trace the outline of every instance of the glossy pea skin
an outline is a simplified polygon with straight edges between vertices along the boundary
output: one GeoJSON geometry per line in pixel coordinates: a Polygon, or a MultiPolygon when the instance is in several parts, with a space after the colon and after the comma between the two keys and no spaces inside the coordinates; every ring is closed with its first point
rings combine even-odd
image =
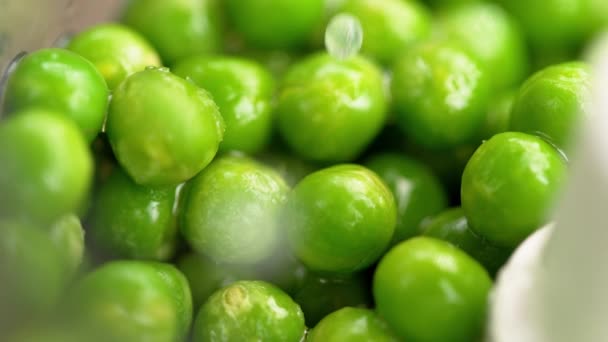
{"type": "Polygon", "coordinates": [[[127,173],[138,184],[152,186],[175,185],[190,179],[210,163],[216,154],[224,132],[224,123],[216,104],[208,93],[195,85],[171,73],[165,69],[149,69],[134,74],[125,80],[114,92],[110,105],[106,126],[107,135],[117,160],[127,173]]]}
{"type": "Polygon", "coordinates": [[[188,183],[184,190],[183,200],[184,206],[181,211],[180,218],[182,234],[193,249],[199,253],[206,255],[218,262],[241,264],[253,264],[259,262],[272,255],[280,242],[281,232],[279,222],[279,217],[286,201],[289,189],[281,177],[273,170],[246,157],[228,155],[215,160],[212,164],[188,183]]]}
{"type": "Polygon", "coordinates": [[[438,150],[452,148],[473,141],[484,119],[484,111],[488,98],[490,85],[484,68],[461,47],[454,44],[442,42],[428,42],[413,48],[397,60],[393,68],[391,91],[396,112],[396,120],[403,131],[412,141],[423,147],[438,150]]]}
{"type": "Polygon", "coordinates": [[[476,340],[482,336],[486,315],[487,299],[492,282],[486,271],[476,261],[460,250],[446,242],[428,237],[416,237],[401,243],[389,251],[381,260],[374,274],[373,291],[377,311],[388,323],[398,337],[406,341],[445,342],[468,342],[476,340]]]}
{"type": "Polygon", "coordinates": [[[104,79],[92,63],[75,53],[64,49],[50,48],[39,50],[28,55],[21,60],[7,81],[4,106],[5,111],[12,112],[20,111],[34,107],[55,111],[73,120],[78,126],[87,140],[92,141],[101,130],[108,104],[108,90],[104,79]]]}
{"type": "Polygon", "coordinates": [[[192,315],[191,299],[187,282],[183,275],[171,265],[151,262],[150,261],[114,261],[106,264],[88,274],[77,283],[68,298],[67,311],[75,327],[87,332],[89,338],[113,341],[181,341],[187,334],[192,315]]]}
{"type": "Polygon", "coordinates": [[[540,71],[531,76],[521,87],[516,96],[511,115],[510,130],[542,135],[561,148],[567,151],[571,150],[579,126],[584,118],[589,115],[588,110],[588,103],[591,91],[591,76],[588,64],[580,62],[572,62],[550,66],[540,71]]]}
{"type": "Polygon", "coordinates": [[[304,317],[300,308],[289,296],[273,285],[260,281],[240,281],[221,289],[215,292],[201,308],[194,324],[193,333],[193,342],[199,342],[206,341],[213,342],[217,341],[234,342],[250,340],[256,340],[272,342],[300,342],[305,332],[304,317]]]}
{"type": "Polygon", "coordinates": [[[477,234],[495,244],[508,248],[514,248],[533,232],[545,223],[566,177],[566,165],[560,153],[552,146],[539,137],[517,132],[507,132],[495,136],[480,146],[469,161],[463,173],[461,192],[462,207],[471,227],[477,234]]]}
{"type": "Polygon", "coordinates": [[[364,164],[378,174],[388,185],[394,196],[397,208],[397,224],[392,239],[392,245],[418,234],[418,226],[424,218],[438,213],[447,207],[447,196],[440,182],[428,167],[417,161],[398,154],[385,153],[373,156],[364,164]]]}
{"type": "Polygon", "coordinates": [[[172,256],[175,246],[177,229],[175,216],[176,186],[150,187],[139,185],[132,180],[119,168],[114,168],[109,177],[100,185],[96,195],[89,219],[90,226],[88,232],[97,247],[113,256],[132,259],[165,260],[172,256]]]}
{"type": "Polygon", "coordinates": [[[512,109],[516,98],[517,91],[513,89],[501,92],[500,92],[491,97],[494,98],[488,104],[484,122],[480,131],[480,141],[486,140],[492,137],[493,135],[509,131],[511,118],[512,109]]]}
{"type": "Polygon", "coordinates": [[[496,89],[505,89],[519,84],[525,78],[528,68],[528,58],[525,38],[514,18],[498,5],[486,3],[474,3],[464,6],[459,6],[443,14],[440,23],[441,28],[448,39],[460,42],[480,63],[492,77],[490,81],[496,89]]]}
{"type": "Polygon", "coordinates": [[[146,39],[137,32],[126,26],[119,24],[101,24],[90,28],[77,34],[68,44],[68,49],[84,57],[94,64],[105,80],[110,90],[115,89],[125,78],[134,73],[143,70],[148,66],[161,66],[160,58],[155,50],[146,39]]]}
{"type": "Polygon", "coordinates": [[[226,14],[231,25],[250,46],[267,49],[287,49],[300,47],[305,45],[316,26],[322,19],[324,4],[324,0],[309,0],[305,1],[295,0],[226,0],[225,4],[226,14]]]}
{"type": "Polygon", "coordinates": [[[352,164],[345,164],[326,168],[311,174],[298,183],[291,193],[286,210],[286,220],[288,239],[294,253],[306,267],[314,271],[336,273],[351,273],[367,267],[377,259],[388,245],[393,235],[397,217],[395,201],[390,190],[375,173],[361,166],[352,164]]]}
{"type": "Polygon", "coordinates": [[[376,313],[370,310],[358,308],[347,307],[332,313],[323,319],[308,335],[307,341],[312,342],[340,342],[344,341],[359,342],[394,342],[398,341],[386,324],[376,313]]]}
{"type": "Polygon", "coordinates": [[[0,217],[21,219],[46,226],[62,216],[76,210],[85,198],[92,179],[93,163],[87,144],[77,126],[70,120],[59,114],[44,110],[32,109],[17,113],[0,124],[0,164],[2,168],[0,175],[0,217]]]}
{"type": "Polygon", "coordinates": [[[353,15],[359,19],[364,33],[363,38],[362,52],[383,63],[390,63],[402,52],[429,35],[431,27],[431,14],[425,7],[413,1],[391,0],[348,0],[339,8],[339,12],[353,15]]]}
{"type": "Polygon", "coordinates": [[[49,237],[59,251],[66,266],[66,278],[69,278],[74,275],[82,263],[83,262],[85,246],[84,235],[85,233],[80,220],[75,214],[67,214],[59,219],[50,226],[49,231],[49,237]]]}
{"type": "Polygon", "coordinates": [[[511,253],[510,249],[503,248],[495,246],[474,233],[469,226],[463,210],[459,207],[454,207],[446,210],[438,214],[423,221],[420,228],[423,235],[443,240],[448,242],[461,249],[484,266],[491,275],[495,275],[499,269],[507,260],[511,253]]]}
{"type": "Polygon", "coordinates": [[[384,90],[382,74],[377,67],[364,58],[356,57],[341,61],[322,53],[307,58],[294,65],[287,73],[280,88],[276,113],[279,133],[293,151],[305,159],[313,161],[331,163],[349,161],[357,157],[380,131],[386,120],[387,101],[384,90]]]}
{"type": "Polygon", "coordinates": [[[156,49],[166,65],[170,65],[180,59],[199,54],[214,53],[220,51],[223,27],[220,3],[216,0],[135,0],[128,3],[123,16],[123,22],[143,35],[156,49]]]}
{"type": "Polygon", "coordinates": [[[196,84],[209,92],[218,106],[226,126],[224,138],[220,146],[221,151],[237,150],[247,153],[256,153],[265,147],[270,140],[272,128],[272,103],[275,87],[272,75],[260,65],[245,59],[225,57],[199,57],[187,58],[177,63],[172,70],[176,75],[192,80],[196,84]]]}
{"type": "Polygon", "coordinates": [[[346,307],[372,307],[372,300],[370,292],[370,285],[364,274],[356,274],[345,276],[331,276],[323,275],[308,271],[293,295],[293,299],[299,304],[303,312],[307,326],[312,327],[316,326],[324,317],[339,309],[346,307]]]}
{"type": "Polygon", "coordinates": [[[274,151],[266,151],[256,156],[257,160],[269,166],[279,173],[289,186],[293,187],[302,179],[309,174],[317,170],[317,166],[311,163],[305,161],[298,157],[283,151],[274,151]]]}
{"type": "Polygon", "coordinates": [[[49,237],[48,232],[21,222],[2,220],[0,224],[0,280],[0,327],[2,331],[1,335],[17,327],[22,321],[35,318],[47,313],[54,307],[64,287],[67,283],[67,276],[69,268],[66,264],[60,249],[49,237]]]}

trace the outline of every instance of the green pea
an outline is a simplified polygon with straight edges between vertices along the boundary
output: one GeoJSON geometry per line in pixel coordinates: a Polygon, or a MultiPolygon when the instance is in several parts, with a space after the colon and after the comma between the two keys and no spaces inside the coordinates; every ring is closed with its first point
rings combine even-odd
{"type": "Polygon", "coordinates": [[[488,104],[486,111],[485,120],[480,131],[480,141],[488,139],[497,134],[509,131],[512,110],[517,92],[513,90],[509,90],[494,94],[493,99],[488,104]]]}
{"type": "Polygon", "coordinates": [[[79,33],[70,42],[67,48],[91,61],[104,78],[110,90],[115,89],[125,78],[134,73],[143,70],[148,66],[161,66],[160,58],[150,43],[137,32],[128,27],[118,24],[99,24],[79,33]]]}
{"type": "Polygon", "coordinates": [[[366,309],[346,307],[331,314],[326,317],[308,334],[307,341],[312,342],[339,342],[343,341],[360,342],[394,342],[398,341],[385,322],[376,315],[373,311],[366,309]]]}
{"type": "Polygon", "coordinates": [[[68,298],[67,310],[75,326],[88,334],[91,339],[103,337],[107,341],[180,341],[186,336],[192,315],[191,299],[187,282],[183,275],[171,265],[140,261],[115,261],[106,264],[88,274],[77,283],[68,298]]]}
{"type": "Polygon", "coordinates": [[[62,256],[66,267],[67,274],[66,278],[69,278],[77,272],[82,263],[84,256],[85,243],[84,238],[84,231],[80,220],[75,214],[69,214],[62,217],[54,223],[51,226],[49,230],[50,238],[54,243],[59,252],[62,256]]]}
{"type": "Polygon", "coordinates": [[[149,186],[176,185],[193,177],[212,161],[217,151],[219,144],[223,137],[224,125],[219,110],[209,94],[191,83],[163,69],[149,69],[134,74],[128,78],[115,90],[110,105],[106,126],[106,131],[113,150],[120,164],[136,183],[149,186]]]}
{"type": "Polygon", "coordinates": [[[438,213],[447,207],[447,195],[439,181],[427,166],[415,160],[396,154],[387,154],[374,155],[366,162],[366,166],[377,173],[386,183],[394,195],[397,207],[397,224],[392,239],[392,245],[418,234],[418,226],[424,218],[438,213]]]}
{"type": "Polygon", "coordinates": [[[101,130],[107,109],[108,89],[102,76],[91,62],[73,52],[61,49],[52,48],[39,50],[28,55],[20,61],[8,80],[6,87],[4,108],[9,112],[16,112],[35,107],[55,111],[73,120],[78,126],[88,141],[92,141],[101,130]]]}
{"type": "Polygon", "coordinates": [[[109,177],[101,184],[95,197],[89,220],[90,226],[88,231],[96,246],[114,256],[135,259],[165,260],[171,257],[175,248],[177,228],[174,210],[177,186],[149,187],[136,184],[119,168],[114,168],[109,177]]]}
{"type": "Polygon", "coordinates": [[[335,311],[348,306],[357,307],[372,307],[372,300],[370,292],[370,286],[364,274],[357,274],[341,277],[322,275],[312,272],[307,272],[294,294],[293,299],[300,305],[305,317],[306,323],[309,327],[313,327],[327,315],[335,311]]]}
{"type": "Polygon", "coordinates": [[[225,156],[214,161],[211,165],[189,182],[184,190],[184,206],[181,212],[181,225],[182,233],[192,248],[199,253],[204,254],[219,262],[228,263],[253,264],[263,260],[272,255],[278,246],[281,234],[279,222],[279,216],[286,201],[289,188],[275,171],[248,158],[236,156],[225,156]]]}
{"type": "Polygon", "coordinates": [[[219,290],[213,294],[200,310],[194,324],[193,337],[193,342],[210,341],[232,341],[257,340],[271,342],[298,342],[302,340],[305,332],[304,317],[300,308],[288,295],[272,285],[261,281],[240,281],[219,290]]]}
{"type": "Polygon", "coordinates": [[[517,132],[508,132],[496,135],[480,146],[468,162],[462,177],[461,199],[463,208],[471,228],[479,235],[495,244],[513,249],[529,235],[546,222],[556,198],[565,180],[566,166],[561,154],[552,146],[539,137],[517,132]]]}
{"type": "Polygon", "coordinates": [[[244,38],[246,42],[255,47],[264,48],[289,49],[303,46],[311,36],[317,24],[322,20],[324,0],[309,0],[305,1],[295,0],[226,0],[225,3],[227,16],[234,29],[244,38]]]}
{"type": "Polygon", "coordinates": [[[484,120],[484,111],[489,95],[489,84],[485,69],[461,47],[443,42],[430,42],[415,47],[397,61],[393,69],[392,92],[397,121],[404,133],[416,144],[432,149],[449,149],[474,141],[484,120]]]}
{"type": "Polygon", "coordinates": [[[571,150],[578,128],[584,117],[588,116],[588,103],[591,91],[591,74],[588,65],[580,62],[572,62],[548,67],[538,72],[532,76],[522,85],[517,94],[511,114],[510,129],[514,131],[519,131],[534,134],[540,134],[561,148],[567,151],[571,150]]]}
{"type": "Polygon", "coordinates": [[[285,77],[280,90],[276,115],[279,132],[290,148],[305,159],[327,163],[349,161],[357,157],[380,131],[386,121],[387,100],[385,95],[382,75],[377,67],[361,57],[355,57],[342,61],[336,59],[326,54],[317,54],[298,63],[291,68],[285,77]]]}
{"type": "Polygon", "coordinates": [[[317,170],[316,166],[301,159],[296,156],[280,151],[267,151],[257,156],[257,159],[261,162],[269,166],[281,175],[288,185],[293,187],[302,179],[309,174],[317,170]]]}
{"type": "Polygon", "coordinates": [[[124,23],[142,34],[157,50],[165,64],[170,65],[179,59],[203,53],[214,53],[219,51],[222,45],[221,38],[223,29],[222,14],[219,0],[134,0],[129,1],[123,16],[124,23]]]}
{"type": "Polygon", "coordinates": [[[390,63],[401,53],[429,35],[431,26],[431,15],[426,8],[414,1],[392,0],[348,0],[339,8],[340,13],[348,13],[357,17],[361,23],[364,32],[362,52],[383,63],[390,63]]]}
{"type": "Polygon", "coordinates": [[[459,42],[479,61],[481,66],[491,75],[490,81],[496,89],[502,89],[518,85],[524,78],[528,69],[527,51],[525,38],[516,21],[506,11],[496,4],[482,3],[473,3],[469,5],[456,7],[443,15],[440,22],[445,35],[448,39],[459,42]]]}
{"type": "Polygon", "coordinates": [[[76,210],[85,197],[92,179],[93,162],[85,140],[76,125],[62,115],[39,109],[31,109],[17,113],[0,124],[0,164],[2,168],[0,175],[0,217],[18,218],[46,226],[62,216],[76,210]]]}
{"type": "Polygon", "coordinates": [[[491,275],[495,275],[501,266],[502,267],[511,254],[509,249],[495,246],[484,239],[472,231],[461,207],[457,207],[446,210],[435,216],[424,221],[421,226],[424,235],[446,241],[461,249],[484,266],[491,275]]]}
{"type": "Polygon", "coordinates": [[[2,281],[0,285],[0,337],[26,321],[35,319],[49,313],[57,302],[67,281],[68,268],[63,257],[63,252],[53,242],[45,231],[20,222],[3,220],[0,223],[0,277],[2,281]]]}
{"type": "Polygon", "coordinates": [[[377,260],[388,245],[393,235],[397,214],[395,201],[390,190],[376,174],[362,166],[346,164],[330,167],[311,174],[298,183],[290,196],[286,211],[288,236],[294,254],[311,270],[323,272],[348,273],[363,269],[377,260]]]}
{"type": "Polygon", "coordinates": [[[219,108],[226,125],[226,131],[220,147],[221,151],[237,150],[247,153],[256,153],[265,147],[270,140],[272,127],[272,101],[274,94],[274,81],[271,74],[260,65],[245,59],[222,57],[194,57],[178,62],[172,70],[175,74],[192,80],[199,86],[210,92],[219,108]]]}
{"type": "Polygon", "coordinates": [[[428,237],[417,237],[401,243],[388,252],[381,260],[374,275],[373,291],[377,311],[401,339],[408,341],[444,342],[467,342],[479,340],[482,335],[485,321],[488,296],[492,282],[486,271],[476,261],[460,250],[446,242],[428,237]]]}

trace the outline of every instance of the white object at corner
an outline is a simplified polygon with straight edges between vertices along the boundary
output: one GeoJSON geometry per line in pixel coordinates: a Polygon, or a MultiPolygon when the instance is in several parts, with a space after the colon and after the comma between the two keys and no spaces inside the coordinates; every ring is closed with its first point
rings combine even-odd
{"type": "Polygon", "coordinates": [[[491,298],[490,320],[487,340],[493,342],[608,342],[608,223],[608,132],[608,52],[594,67],[594,80],[591,105],[592,116],[584,130],[570,170],[571,176],[563,201],[558,208],[555,226],[542,228],[521,245],[499,275],[497,283],[491,298]]]}

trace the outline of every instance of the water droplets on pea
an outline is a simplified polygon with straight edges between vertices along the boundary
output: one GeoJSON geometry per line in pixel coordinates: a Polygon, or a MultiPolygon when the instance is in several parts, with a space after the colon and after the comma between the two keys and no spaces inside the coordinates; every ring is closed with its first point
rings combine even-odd
{"type": "Polygon", "coordinates": [[[328,52],[331,56],[340,60],[344,60],[355,55],[360,51],[363,41],[363,30],[360,21],[354,16],[342,13],[333,17],[326,28],[325,37],[325,45],[328,52]]]}

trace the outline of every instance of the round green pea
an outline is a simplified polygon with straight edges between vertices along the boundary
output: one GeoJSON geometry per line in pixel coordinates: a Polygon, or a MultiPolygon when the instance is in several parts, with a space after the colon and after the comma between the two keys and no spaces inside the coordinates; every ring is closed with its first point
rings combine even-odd
{"type": "Polygon", "coordinates": [[[114,168],[108,178],[100,185],[96,195],[89,219],[90,226],[88,231],[95,246],[114,256],[133,259],[165,260],[172,256],[175,246],[177,229],[175,216],[176,186],[149,187],[136,184],[119,168],[114,168]]]}
{"type": "Polygon", "coordinates": [[[383,63],[390,63],[401,53],[428,36],[430,32],[432,18],[430,13],[425,7],[414,1],[392,0],[346,0],[339,10],[341,14],[346,13],[353,15],[359,19],[364,33],[363,38],[362,52],[383,63]]]}
{"type": "Polygon", "coordinates": [[[525,78],[528,68],[528,58],[525,38],[516,21],[501,7],[495,4],[485,3],[473,3],[469,5],[456,7],[443,15],[440,24],[445,35],[448,39],[459,42],[479,61],[481,66],[491,75],[490,81],[496,89],[508,88],[519,84],[525,78]]]}
{"type": "Polygon", "coordinates": [[[123,260],[111,262],[104,265],[88,274],[75,285],[68,298],[67,309],[69,316],[76,327],[85,331],[93,338],[103,337],[110,341],[179,341],[186,337],[192,316],[191,299],[187,282],[183,275],[171,265],[151,262],[123,260]]]}
{"type": "Polygon", "coordinates": [[[312,173],[295,186],[289,198],[286,213],[286,221],[289,242],[295,254],[310,270],[324,272],[349,273],[363,269],[377,260],[388,245],[394,233],[397,216],[395,201],[390,190],[375,173],[361,166],[346,164],[331,167],[312,173]]]}
{"type": "Polygon", "coordinates": [[[251,46],[263,48],[287,49],[301,47],[308,41],[316,26],[322,19],[325,0],[225,0],[225,6],[227,17],[234,28],[245,40],[251,46]]]}
{"type": "Polygon", "coordinates": [[[255,340],[271,342],[298,342],[303,339],[305,331],[304,316],[298,305],[286,294],[271,284],[260,281],[239,281],[221,289],[214,293],[201,308],[194,324],[193,333],[193,342],[238,341],[255,340]]]}
{"type": "Polygon", "coordinates": [[[386,121],[387,101],[384,91],[383,76],[377,67],[361,57],[355,57],[341,61],[323,53],[309,57],[293,66],[288,72],[280,89],[276,113],[279,132],[288,145],[299,155],[306,159],[322,162],[341,162],[353,160],[361,153],[380,131],[386,121]]]}
{"type": "Polygon", "coordinates": [[[512,110],[517,91],[513,90],[509,90],[494,94],[493,99],[488,104],[484,122],[480,130],[480,141],[488,139],[497,134],[509,131],[512,110]]]}
{"type": "Polygon", "coordinates": [[[67,279],[76,273],[83,261],[85,246],[84,235],[85,233],[80,220],[75,214],[68,214],[59,219],[50,226],[49,233],[51,241],[53,241],[60,254],[62,254],[62,258],[66,267],[67,279]]]}
{"type": "Polygon", "coordinates": [[[423,235],[443,240],[448,242],[461,249],[484,266],[491,275],[495,275],[499,269],[507,260],[511,253],[510,249],[495,246],[479,236],[471,230],[462,208],[456,207],[444,211],[433,217],[427,219],[422,223],[421,228],[423,235]]]}
{"type": "Polygon", "coordinates": [[[224,57],[192,57],[177,63],[172,70],[177,75],[191,80],[199,86],[210,92],[220,111],[226,125],[226,129],[223,140],[219,147],[221,151],[237,150],[247,153],[256,153],[265,147],[271,138],[272,128],[272,102],[274,94],[274,81],[272,75],[260,65],[245,59],[224,57]]]}
{"type": "Polygon", "coordinates": [[[541,135],[566,151],[571,150],[578,128],[584,117],[588,116],[588,103],[591,91],[591,73],[587,64],[580,62],[571,62],[548,67],[534,74],[522,85],[517,94],[512,110],[509,130],[541,135]]]}
{"type": "Polygon", "coordinates": [[[129,1],[123,16],[124,23],[140,33],[155,47],[166,65],[170,65],[183,58],[199,54],[214,53],[220,51],[223,27],[220,0],[134,0],[129,1]]]}
{"type": "Polygon", "coordinates": [[[92,180],[93,162],[86,142],[78,128],[72,121],[59,114],[39,109],[30,109],[15,114],[0,124],[0,217],[18,218],[46,226],[62,216],[75,211],[85,198],[92,180]]]}
{"type": "Polygon", "coordinates": [[[468,54],[465,49],[456,45],[442,42],[429,42],[415,47],[397,60],[392,70],[393,76],[391,88],[396,114],[396,120],[403,131],[415,144],[432,149],[449,149],[473,141],[476,137],[484,119],[484,111],[488,100],[490,87],[485,69],[479,62],[468,54]]]}
{"type": "Polygon", "coordinates": [[[181,211],[181,230],[183,235],[193,249],[199,253],[204,254],[219,262],[241,264],[251,264],[259,262],[272,255],[280,243],[281,229],[279,218],[290,190],[281,177],[273,170],[246,157],[234,156],[225,156],[216,160],[186,185],[183,196],[184,205],[181,211]]]}
{"type": "Polygon", "coordinates": [[[311,342],[340,342],[344,341],[357,342],[397,342],[398,340],[393,334],[385,322],[381,319],[371,310],[359,308],[346,307],[332,313],[323,319],[309,334],[306,341],[311,342]]]}
{"type": "Polygon", "coordinates": [[[16,68],[7,81],[4,107],[7,112],[16,112],[35,107],[55,111],[73,120],[78,126],[88,141],[92,141],[101,130],[105,118],[108,102],[108,90],[104,79],[92,63],[75,53],[64,49],[51,48],[39,50],[28,55],[19,62],[16,68]]]}
{"type": "Polygon", "coordinates": [[[406,341],[445,342],[468,342],[480,339],[483,333],[488,297],[492,282],[484,268],[469,256],[449,243],[429,237],[416,237],[401,243],[388,252],[381,260],[374,274],[373,293],[378,313],[386,320],[397,336],[406,341]]]}
{"type": "Polygon", "coordinates": [[[257,156],[257,160],[269,166],[279,173],[289,186],[293,187],[302,179],[309,174],[317,170],[316,166],[286,152],[278,151],[267,151],[257,156]]]}
{"type": "Polygon", "coordinates": [[[397,224],[392,239],[392,245],[418,234],[418,226],[424,218],[438,213],[447,207],[447,196],[440,182],[427,166],[415,160],[396,154],[387,153],[371,157],[365,164],[369,168],[375,172],[386,182],[393,194],[396,202],[397,212],[397,224]]]}
{"type": "Polygon", "coordinates": [[[134,73],[143,70],[149,66],[161,66],[160,58],[150,43],[137,32],[126,26],[119,24],[101,24],[90,28],[77,34],[68,44],[68,49],[84,57],[94,64],[105,80],[110,90],[115,89],[125,78],[134,73]]]}
{"type": "Polygon", "coordinates": [[[340,277],[322,275],[312,272],[307,272],[300,284],[294,293],[293,298],[300,306],[304,314],[306,323],[309,327],[313,327],[327,315],[335,311],[348,306],[357,307],[372,307],[372,300],[370,292],[370,285],[363,273],[340,277]]]}
{"type": "Polygon", "coordinates": [[[461,192],[462,207],[471,227],[477,234],[495,244],[509,248],[514,248],[533,232],[547,221],[553,205],[566,178],[566,165],[560,153],[552,146],[539,137],[517,132],[509,132],[496,135],[480,146],[469,161],[463,173],[461,192]]]}
{"type": "Polygon", "coordinates": [[[190,82],[172,74],[167,69],[149,69],[134,74],[126,79],[114,92],[110,105],[106,126],[106,131],[114,153],[120,164],[136,183],[149,186],[176,185],[193,177],[209,164],[217,152],[219,144],[223,138],[224,124],[216,104],[208,93],[190,82]]]}

